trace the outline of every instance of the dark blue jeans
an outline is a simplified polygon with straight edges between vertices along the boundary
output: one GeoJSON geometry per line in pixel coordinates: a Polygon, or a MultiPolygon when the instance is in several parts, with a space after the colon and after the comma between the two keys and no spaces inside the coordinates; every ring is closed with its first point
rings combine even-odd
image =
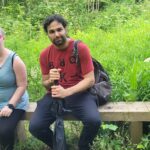
{"type": "MultiPolygon", "coordinates": [[[[67,97],[63,100],[65,105],[66,110],[67,109],[72,110],[72,114],[77,118],[82,121],[83,125],[83,129],[80,138],[78,146],[79,146],[79,150],[89,150],[89,145],[91,145],[93,141],[93,140],[97,134],[101,123],[99,113],[97,109],[96,101],[96,97],[92,95],[87,91],[83,92],[67,97]]],[[[37,102],[37,107],[31,119],[29,127],[29,131],[36,137],[41,140],[46,144],[51,147],[52,147],[53,139],[53,133],[51,129],[49,127],[56,119],[56,115],[51,110],[51,106],[53,99],[50,94],[46,94],[41,100],[37,102]]]]}

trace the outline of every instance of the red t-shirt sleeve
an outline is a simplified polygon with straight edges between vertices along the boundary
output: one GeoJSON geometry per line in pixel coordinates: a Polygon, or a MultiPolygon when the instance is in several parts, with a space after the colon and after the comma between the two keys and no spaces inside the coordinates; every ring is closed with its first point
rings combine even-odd
{"type": "Polygon", "coordinates": [[[46,50],[45,50],[41,52],[39,60],[40,61],[40,65],[41,71],[43,75],[47,75],[49,73],[49,69],[47,61],[47,55],[46,50]]]}
{"type": "Polygon", "coordinates": [[[84,75],[92,71],[94,71],[94,68],[91,55],[90,54],[90,50],[89,49],[84,43],[80,42],[78,45],[78,49],[80,62],[82,75],[84,75]]]}

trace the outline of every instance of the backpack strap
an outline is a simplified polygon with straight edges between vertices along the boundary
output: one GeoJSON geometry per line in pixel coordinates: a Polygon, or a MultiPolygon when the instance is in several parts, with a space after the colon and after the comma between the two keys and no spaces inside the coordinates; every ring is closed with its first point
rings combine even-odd
{"type": "Polygon", "coordinates": [[[82,41],[79,40],[75,40],[74,42],[73,49],[73,56],[74,56],[76,60],[76,64],[80,64],[79,56],[78,51],[78,43],[82,41]]]}

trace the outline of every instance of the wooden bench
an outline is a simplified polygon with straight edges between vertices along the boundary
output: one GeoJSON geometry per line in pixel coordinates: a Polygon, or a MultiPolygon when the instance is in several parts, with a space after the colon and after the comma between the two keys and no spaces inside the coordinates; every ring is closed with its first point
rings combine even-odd
{"type": "MultiPolygon", "coordinates": [[[[129,128],[131,139],[134,144],[139,143],[143,134],[143,130],[142,123],[144,121],[150,121],[150,102],[110,102],[105,105],[100,107],[98,110],[99,110],[102,121],[123,121],[130,122],[130,126],[129,128]]],[[[23,127],[23,121],[26,120],[30,120],[31,117],[36,107],[36,103],[35,102],[31,102],[27,111],[25,115],[20,122],[17,129],[18,129],[17,133],[20,140],[25,140],[25,132],[23,132],[24,128],[23,127]]],[[[66,115],[65,117],[64,115],[64,120],[77,120],[77,119],[70,115],[66,115]]]]}

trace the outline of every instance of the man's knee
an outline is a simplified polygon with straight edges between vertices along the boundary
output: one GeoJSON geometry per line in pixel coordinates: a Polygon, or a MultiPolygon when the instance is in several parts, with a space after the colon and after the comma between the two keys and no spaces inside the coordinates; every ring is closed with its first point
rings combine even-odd
{"type": "Polygon", "coordinates": [[[41,126],[39,124],[32,121],[31,121],[29,125],[29,129],[30,133],[31,133],[36,136],[37,133],[38,135],[39,130],[40,132],[41,126]]]}
{"type": "Polygon", "coordinates": [[[96,127],[100,127],[101,123],[101,122],[100,118],[91,118],[87,119],[84,123],[86,125],[96,127]]]}
{"type": "Polygon", "coordinates": [[[96,119],[92,121],[92,125],[98,128],[101,126],[101,120],[100,119],[96,119]]]}

